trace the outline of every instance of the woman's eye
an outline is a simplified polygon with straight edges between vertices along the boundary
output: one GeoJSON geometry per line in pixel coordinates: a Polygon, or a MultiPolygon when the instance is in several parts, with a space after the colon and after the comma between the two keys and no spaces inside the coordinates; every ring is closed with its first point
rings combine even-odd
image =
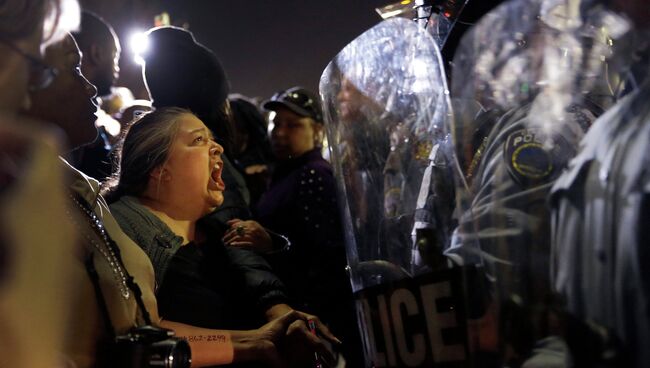
{"type": "Polygon", "coordinates": [[[210,140],[210,138],[205,138],[207,137],[201,135],[195,138],[194,139],[194,144],[202,144],[210,140]]]}

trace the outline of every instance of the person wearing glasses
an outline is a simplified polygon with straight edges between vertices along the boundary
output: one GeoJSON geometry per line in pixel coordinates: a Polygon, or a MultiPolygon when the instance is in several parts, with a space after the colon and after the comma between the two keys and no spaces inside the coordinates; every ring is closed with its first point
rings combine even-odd
{"type": "MultiPolygon", "coordinates": [[[[98,194],[98,184],[64,162],[57,165],[63,168],[66,182],[71,183],[65,194],[68,210],[59,215],[79,234],[78,247],[69,252],[78,261],[69,266],[69,273],[77,282],[70,308],[72,319],[67,327],[64,343],[64,353],[79,367],[100,366],[105,358],[103,342],[109,340],[108,323],[119,335],[131,327],[142,323],[133,293],[127,286],[127,274],[131,274],[143,292],[142,298],[149,311],[155,310],[155,299],[153,295],[153,283],[148,273],[147,260],[119,229],[109,214],[103,200],[98,194]],[[100,304],[95,297],[95,290],[85,265],[88,261],[97,270],[100,285],[109,311],[110,321],[103,321],[100,304]],[[107,240],[95,231],[101,227],[119,246],[123,265],[107,240]]],[[[94,139],[97,134],[94,124],[97,107],[95,101],[96,89],[83,75],[80,70],[81,54],[72,36],[68,34],[63,40],[45,48],[45,61],[57,70],[56,76],[48,87],[30,93],[32,104],[26,112],[29,116],[51,122],[64,132],[69,148],[77,147],[94,139]]]]}
{"type": "Polygon", "coordinates": [[[42,61],[41,48],[60,39],[65,32],[75,28],[78,23],[78,4],[74,1],[52,0],[6,0],[0,7],[0,106],[0,330],[0,367],[49,367],[66,365],[62,343],[65,332],[70,300],[75,283],[65,272],[73,262],[69,256],[75,243],[75,230],[60,216],[65,210],[63,174],[56,156],[61,152],[62,142],[57,131],[48,124],[27,119],[18,113],[31,104],[28,92],[46,87],[58,72],[42,61]]]}
{"type": "Polygon", "coordinates": [[[38,0],[22,1],[14,0],[4,2],[0,11],[0,52],[3,56],[0,62],[0,82],[2,86],[0,90],[0,110],[14,112],[29,105],[28,89],[38,89],[47,85],[53,78],[54,70],[43,64],[40,49],[42,42],[52,42],[62,35],[56,27],[61,23],[55,23],[55,27],[44,27],[45,18],[58,17],[61,13],[63,5],[70,3],[69,1],[55,0],[38,0]]]}
{"type": "Polygon", "coordinates": [[[322,156],[323,142],[323,117],[320,99],[307,89],[297,86],[277,93],[262,106],[272,112],[271,146],[277,162],[272,174],[269,188],[262,196],[256,208],[256,219],[265,227],[275,232],[285,234],[291,243],[289,251],[267,256],[275,270],[287,286],[290,295],[302,303],[305,310],[320,316],[331,328],[334,333],[343,337],[345,358],[351,366],[362,366],[358,355],[361,351],[356,328],[350,283],[345,271],[346,263],[341,219],[338,211],[336,186],[331,166],[322,156]]]}

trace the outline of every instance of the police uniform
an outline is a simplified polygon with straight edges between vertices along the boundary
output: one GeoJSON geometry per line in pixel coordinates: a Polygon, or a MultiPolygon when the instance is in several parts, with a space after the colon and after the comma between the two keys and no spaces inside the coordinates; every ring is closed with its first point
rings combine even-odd
{"type": "Polygon", "coordinates": [[[471,204],[459,218],[459,224],[452,237],[452,245],[445,253],[459,264],[482,264],[488,277],[495,282],[493,290],[507,298],[515,293],[526,301],[533,302],[543,300],[550,289],[548,282],[549,235],[550,231],[549,216],[546,199],[553,182],[575,153],[575,148],[589,120],[583,109],[579,108],[567,111],[570,117],[565,124],[551,124],[547,127],[536,127],[529,123],[530,104],[507,112],[496,121],[474,156],[476,170],[467,174],[471,176],[471,204]]]}
{"type": "Polygon", "coordinates": [[[422,268],[436,268],[441,266],[440,252],[449,246],[450,234],[453,229],[454,191],[454,179],[452,165],[453,159],[447,139],[442,139],[434,145],[429,154],[429,163],[424,172],[416,204],[413,229],[411,235],[413,239],[413,247],[411,253],[412,274],[421,272],[422,268]]]}
{"type": "Polygon", "coordinates": [[[414,214],[423,214],[416,211],[421,184],[419,179],[423,177],[426,171],[431,172],[430,163],[433,141],[430,134],[426,132],[405,132],[403,123],[394,124],[390,135],[391,147],[386,159],[383,171],[384,179],[384,217],[381,232],[383,258],[404,268],[409,267],[411,274],[418,271],[417,264],[413,263],[413,244],[411,233],[414,222],[414,214]]]}
{"type": "Polygon", "coordinates": [[[647,82],[642,89],[629,96],[597,120],[583,140],[581,153],[571,161],[569,169],[557,180],[551,192],[552,215],[552,280],[554,288],[565,297],[569,311],[582,320],[595,322],[609,329],[622,341],[632,360],[629,366],[650,367],[650,272],[650,233],[648,229],[650,214],[650,163],[648,157],[650,145],[650,86],[647,82]]]}

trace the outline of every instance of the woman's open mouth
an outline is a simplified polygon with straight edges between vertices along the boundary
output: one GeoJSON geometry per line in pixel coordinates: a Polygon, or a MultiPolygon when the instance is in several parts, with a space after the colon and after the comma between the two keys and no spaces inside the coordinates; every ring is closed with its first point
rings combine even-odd
{"type": "Polygon", "coordinates": [[[224,191],[226,187],[223,181],[221,176],[223,168],[223,163],[220,159],[211,167],[210,184],[211,189],[215,189],[220,191],[224,191]]]}

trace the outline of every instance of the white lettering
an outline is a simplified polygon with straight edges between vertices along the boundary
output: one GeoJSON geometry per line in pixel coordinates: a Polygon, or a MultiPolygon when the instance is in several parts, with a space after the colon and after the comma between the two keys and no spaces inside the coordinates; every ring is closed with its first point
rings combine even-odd
{"type": "Polygon", "coordinates": [[[419,314],[418,305],[415,296],[408,290],[403,288],[395,290],[390,299],[391,312],[396,339],[398,351],[402,360],[407,366],[413,367],[420,366],[426,357],[426,350],[424,338],[423,334],[416,334],[412,336],[413,344],[413,351],[408,350],[406,338],[407,338],[405,329],[404,331],[401,309],[402,304],[405,308],[407,317],[419,314]]]}
{"type": "Polygon", "coordinates": [[[533,141],[534,136],[528,133],[529,134],[524,135],[523,139],[525,143],[529,143],[529,142],[533,141]]]}
{"type": "Polygon", "coordinates": [[[464,347],[460,344],[454,345],[445,345],[442,339],[442,329],[456,326],[456,313],[453,311],[438,313],[436,306],[436,300],[442,298],[451,296],[451,286],[449,282],[440,282],[435,284],[424,285],[420,288],[425,314],[428,332],[431,342],[431,346],[434,362],[438,362],[461,361],[466,359],[466,355],[464,347]]]}
{"type": "Polygon", "coordinates": [[[393,340],[392,338],[391,329],[388,313],[386,300],[384,296],[380,295],[378,298],[378,305],[383,334],[385,342],[386,348],[386,353],[388,360],[388,365],[392,367],[396,365],[396,358],[393,340]]]}

